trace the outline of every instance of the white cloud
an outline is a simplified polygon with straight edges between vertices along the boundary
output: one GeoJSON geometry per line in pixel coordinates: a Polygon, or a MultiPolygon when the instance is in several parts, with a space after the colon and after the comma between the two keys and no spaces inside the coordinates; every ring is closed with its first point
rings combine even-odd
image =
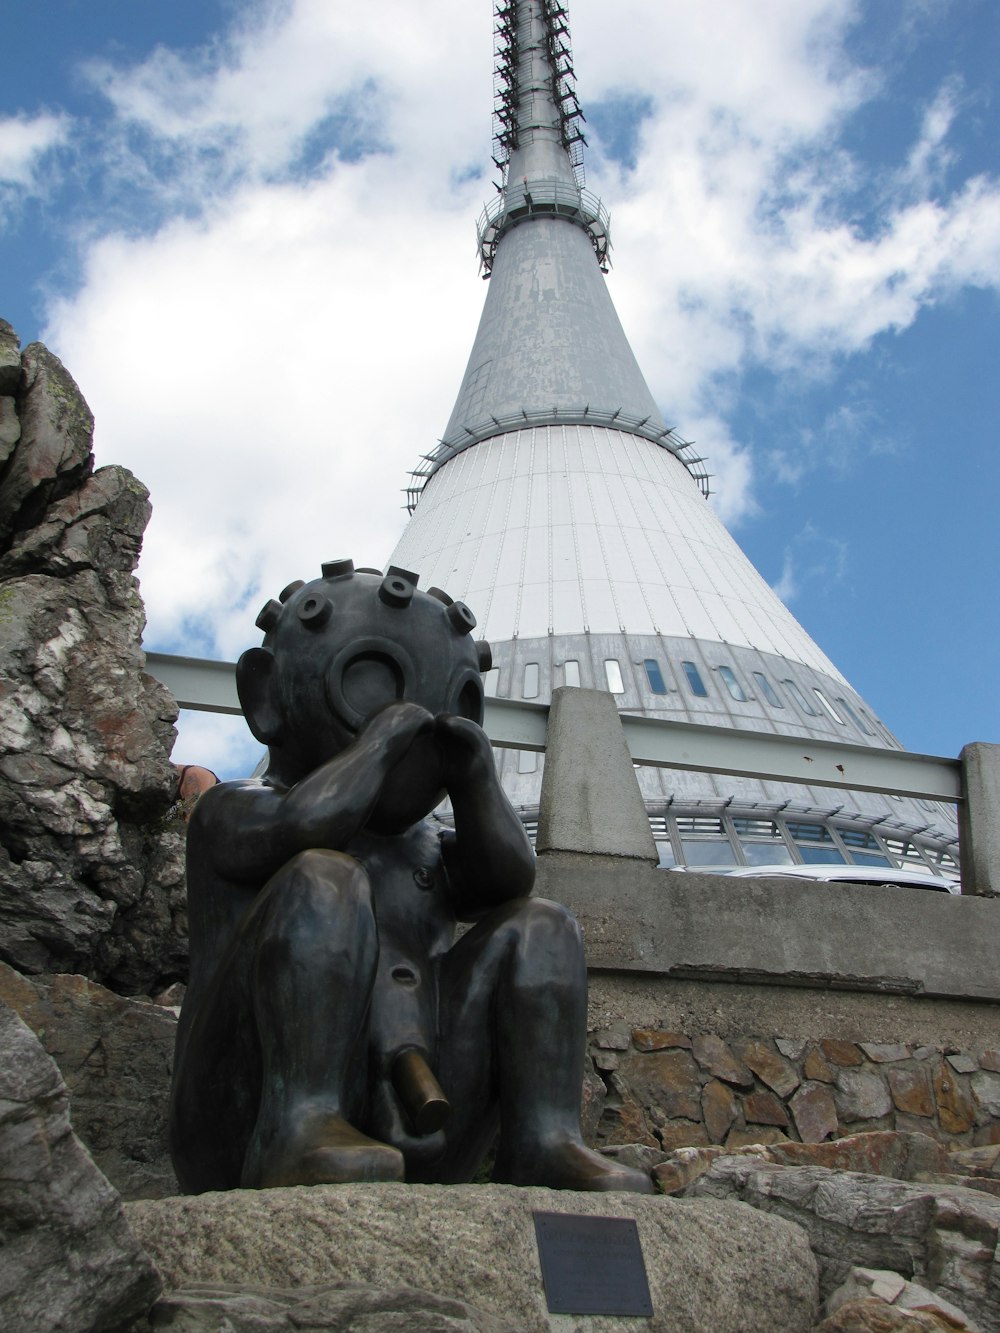
{"type": "Polygon", "coordinates": [[[42,193],[47,189],[47,181],[43,173],[49,154],[65,142],[69,133],[69,119],[60,115],[44,113],[32,117],[20,116],[0,118],[0,220],[27,196],[42,193]]]}
{"type": "MultiPolygon", "coordinates": [[[[214,46],[192,57],[161,50],[136,69],[91,68],[116,117],[101,141],[107,172],[139,177],[179,214],[148,236],[101,233],[84,242],[82,287],[53,307],[47,337],[80,382],[97,415],[99,460],[126,463],[151,487],[155,509],[140,572],[154,641],[232,657],[253,637],[249,625],[261,602],[332,555],[383,563],[402,529],[406,472],[444,429],[473,338],[484,289],[476,280],[472,226],[491,179],[469,179],[469,168],[489,168],[491,39],[487,0],[382,0],[378,6],[291,0],[256,8],[214,46]]],[[[616,247],[610,290],[664,415],[708,457],[719,512],[732,524],[753,510],[753,457],[727,426],[739,373],[757,363],[799,379],[819,374],[966,284],[996,287],[1000,270],[1000,188],[983,176],[945,187],[950,135],[963,110],[956,86],[943,87],[894,173],[876,181],[839,140],[841,128],[888,76],[849,64],[842,42],[858,12],[854,0],[715,0],[714,5],[618,0],[612,23],[599,0],[573,0],[574,47],[583,107],[626,90],[648,98],[650,113],[639,125],[634,172],[591,151],[587,182],[611,203],[616,247]],[[878,223],[857,219],[850,200],[879,189],[878,223]]],[[[792,471],[813,465],[807,448],[785,462],[792,471]]],[[[795,588],[797,560],[781,578],[795,588]]]]}

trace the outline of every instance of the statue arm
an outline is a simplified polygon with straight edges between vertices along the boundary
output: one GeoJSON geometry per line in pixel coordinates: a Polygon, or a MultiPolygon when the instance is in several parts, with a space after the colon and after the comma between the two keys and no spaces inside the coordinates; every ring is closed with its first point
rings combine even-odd
{"type": "Polygon", "coordinates": [[[473,919],[506,901],[531,895],[535,876],[535,861],[527,833],[499,784],[488,738],[479,726],[467,719],[455,717],[438,717],[436,735],[444,758],[444,774],[455,817],[455,834],[444,842],[443,851],[448,877],[455,896],[455,910],[460,919],[473,919]]]}
{"type": "Polygon", "coordinates": [[[194,813],[199,826],[194,835],[208,851],[218,873],[233,881],[263,883],[294,855],[315,848],[342,850],[365,824],[379,796],[387,774],[404,755],[418,734],[434,726],[431,716],[415,704],[395,703],[375,715],[351,745],[285,791],[260,783],[226,783],[206,794],[214,799],[200,802],[194,813]]]}

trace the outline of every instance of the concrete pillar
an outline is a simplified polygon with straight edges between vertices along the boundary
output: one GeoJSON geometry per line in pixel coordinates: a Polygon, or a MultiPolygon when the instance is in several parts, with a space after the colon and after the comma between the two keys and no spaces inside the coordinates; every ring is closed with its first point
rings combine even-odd
{"type": "Polygon", "coordinates": [[[538,852],[572,852],[632,858],[655,863],[659,858],[613,696],[609,693],[564,686],[554,691],[550,708],[536,847],[538,852]]]}
{"type": "Polygon", "coordinates": [[[1000,744],[972,743],[961,750],[963,799],[958,806],[962,894],[1000,895],[1000,744]]]}

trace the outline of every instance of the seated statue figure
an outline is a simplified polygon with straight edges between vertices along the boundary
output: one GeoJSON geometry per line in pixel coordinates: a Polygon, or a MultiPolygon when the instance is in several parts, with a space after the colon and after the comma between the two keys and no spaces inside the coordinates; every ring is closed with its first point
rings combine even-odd
{"type": "Polygon", "coordinates": [[[171,1154],[184,1192],[364,1181],[468,1182],[497,1140],[493,1180],[571,1189],[652,1191],[647,1175],[612,1162],[582,1143],[579,1120],[585,1033],[586,977],[580,929],[567,909],[531,895],[534,859],[524,828],[501,790],[481,720],[489,646],[472,641],[472,612],[438,590],[418,591],[416,576],[394,567],[384,576],[341,559],[324,565],[322,579],[292,584],[257,617],[264,645],[244,652],[237,669],[238,691],[250,729],[269,749],[264,777],[222,783],[203,792],[187,833],[191,974],[179,1024],[171,1105],[171,1154]],[[448,795],[455,829],[427,817],[448,795]]]}

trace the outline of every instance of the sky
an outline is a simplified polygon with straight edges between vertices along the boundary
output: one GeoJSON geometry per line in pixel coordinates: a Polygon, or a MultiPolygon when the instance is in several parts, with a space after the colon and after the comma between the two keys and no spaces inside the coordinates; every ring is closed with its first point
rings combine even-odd
{"type": "MultiPolygon", "coordinates": [[[[8,56],[0,89],[0,312],[27,343],[39,338],[63,359],[96,414],[96,462],[126,465],[150,488],[154,509],[139,569],[150,649],[231,660],[255,641],[256,611],[282,587],[335,556],[384,567],[402,529],[408,472],[444,432],[485,298],[475,255],[475,217],[495,192],[491,158],[492,5],[485,0],[0,0],[8,56]]],[[[587,120],[587,185],[612,211],[610,291],[663,416],[707,456],[715,506],[749,556],[822,648],[910,750],[953,756],[969,740],[1000,741],[997,596],[1000,391],[1000,4],[992,0],[621,0],[570,0],[577,88],[587,120]]],[[[259,753],[240,720],[184,713],[175,758],[237,774],[259,753]]]]}

